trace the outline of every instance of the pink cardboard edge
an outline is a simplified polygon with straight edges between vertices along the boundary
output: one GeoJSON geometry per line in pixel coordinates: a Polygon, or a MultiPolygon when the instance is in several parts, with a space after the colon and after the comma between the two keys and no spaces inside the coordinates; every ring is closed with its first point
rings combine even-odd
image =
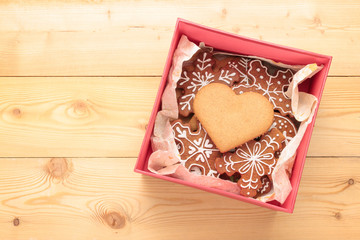
{"type": "Polygon", "coordinates": [[[169,51],[153,109],[152,110],[149,121],[134,170],[135,172],[154,177],[192,187],[205,191],[225,196],[271,209],[284,212],[291,213],[293,212],[303,170],[307,153],[317,114],[320,102],[331,63],[332,57],[299,49],[274,44],[263,41],[241,36],[193,23],[178,17],[176,24],[169,51]],[[146,164],[151,151],[150,146],[150,139],[154,126],[156,115],[160,108],[161,98],[167,81],[167,77],[172,63],[172,57],[178,42],[181,36],[180,31],[180,25],[184,25],[183,24],[218,34],[257,44],[263,45],[269,48],[275,48],[290,52],[298,53],[323,59],[325,60],[324,67],[321,71],[323,76],[321,85],[316,96],[318,99],[318,105],[314,115],[313,120],[306,130],[305,134],[300,146],[302,146],[302,159],[298,159],[300,154],[296,158],[294,166],[300,164],[297,168],[297,172],[294,171],[290,181],[293,188],[291,192],[283,206],[278,206],[274,204],[261,202],[257,200],[219,190],[197,185],[178,179],[166,176],[155,174],[148,171],[146,164]],[[287,207],[283,207],[286,203],[287,207]]]}

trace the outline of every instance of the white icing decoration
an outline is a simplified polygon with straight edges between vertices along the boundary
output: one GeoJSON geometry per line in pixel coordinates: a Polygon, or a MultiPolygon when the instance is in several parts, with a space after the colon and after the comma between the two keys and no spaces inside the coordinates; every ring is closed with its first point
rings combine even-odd
{"type": "MultiPolygon", "coordinates": [[[[187,88],[188,89],[192,91],[192,93],[185,95],[184,95],[180,98],[184,101],[180,101],[179,103],[181,110],[185,110],[187,108],[190,112],[191,108],[191,102],[195,97],[195,92],[199,91],[201,88],[205,86],[214,81],[214,75],[211,73],[205,72],[203,76],[200,72],[192,72],[193,76],[194,76],[191,80],[191,85],[188,85],[187,88]]],[[[179,82],[179,85],[182,85],[191,79],[188,77],[186,72],[183,73],[185,77],[179,78],[184,81],[179,82]]]]}
{"type": "Polygon", "coordinates": [[[195,94],[191,93],[192,94],[185,95],[180,98],[183,99],[188,99],[185,101],[179,102],[180,106],[181,106],[181,110],[184,110],[186,107],[189,111],[191,107],[191,101],[195,98],[195,94]]]}
{"type": "Polygon", "coordinates": [[[250,60],[251,59],[244,58],[240,58],[240,59],[237,63],[233,62],[230,62],[229,65],[232,69],[233,68],[239,73],[240,77],[240,83],[246,82],[245,83],[245,85],[250,85],[250,80],[247,74],[242,72],[238,67],[238,64],[243,67],[244,67],[246,72],[248,71],[248,63],[250,60]]]}
{"type": "Polygon", "coordinates": [[[211,62],[211,59],[210,58],[206,58],[207,54],[208,53],[204,52],[203,57],[203,59],[202,60],[198,59],[196,60],[202,64],[200,65],[198,64],[196,65],[199,70],[202,71],[206,69],[206,68],[211,66],[212,65],[208,62],[211,62]]]}
{"type": "Polygon", "coordinates": [[[281,84],[281,82],[279,81],[276,82],[279,84],[281,84]]]}
{"type": "Polygon", "coordinates": [[[189,146],[189,150],[188,153],[190,154],[194,154],[192,153],[196,152],[196,148],[192,146],[189,146]]]}
{"type": "MultiPolygon", "coordinates": [[[[236,76],[236,72],[232,72],[229,70],[221,70],[219,77],[215,79],[215,75],[211,72],[212,60],[211,54],[204,52],[196,61],[196,67],[194,71],[190,73],[185,70],[179,79],[178,84],[179,87],[186,85],[185,91],[184,95],[180,97],[179,106],[180,111],[192,111],[192,102],[195,98],[195,94],[202,88],[207,85],[217,80],[223,82],[228,85],[230,85],[232,80],[236,76]]],[[[243,62],[239,63],[243,65],[243,62]]],[[[246,76],[246,74],[243,75],[246,76]]]]}
{"type": "MultiPolygon", "coordinates": [[[[282,106],[278,106],[275,101],[279,98],[281,97],[286,99],[290,99],[286,96],[285,92],[285,90],[289,85],[292,78],[293,74],[290,69],[285,70],[287,71],[279,70],[278,69],[276,76],[273,76],[269,75],[265,67],[260,60],[254,60],[250,62],[250,68],[248,72],[248,73],[251,77],[255,79],[253,85],[251,85],[257,87],[258,90],[262,90],[264,96],[268,97],[269,101],[275,106],[282,110],[285,114],[287,114],[292,113],[290,109],[287,110],[282,108],[282,106]],[[263,88],[260,83],[257,83],[256,80],[255,76],[252,75],[251,72],[253,65],[255,62],[259,62],[262,68],[265,69],[266,79],[265,78],[266,84],[266,88],[263,88]],[[275,79],[277,79],[280,74],[283,74],[285,80],[287,72],[291,74],[291,76],[288,80],[288,84],[284,84],[281,89],[276,88],[270,89],[270,87],[275,83],[271,82],[275,79]]],[[[258,67],[256,70],[259,69],[258,67]]]]}
{"type": "MultiPolygon", "coordinates": [[[[296,134],[297,131],[295,126],[290,120],[285,117],[284,117],[279,114],[275,114],[275,118],[280,118],[278,121],[280,122],[281,120],[280,119],[283,119],[283,122],[290,125],[290,130],[288,130],[289,134],[290,133],[294,132],[296,134]]],[[[284,142],[285,142],[286,145],[291,141],[292,137],[287,134],[287,130],[286,130],[282,132],[285,138],[284,142]]],[[[284,126],[287,128],[287,125],[284,126]]],[[[279,129],[282,129],[280,126],[279,129]]]]}
{"type": "Polygon", "coordinates": [[[198,91],[203,87],[214,81],[214,75],[211,73],[205,72],[205,74],[203,75],[199,72],[193,72],[194,78],[192,78],[193,82],[192,80],[191,85],[186,88],[192,90],[193,94],[196,91],[198,91]]]}
{"type": "Polygon", "coordinates": [[[263,178],[262,180],[262,185],[263,185],[262,189],[260,193],[262,194],[266,191],[269,186],[269,183],[271,182],[267,181],[265,186],[264,187],[265,182],[263,178]]]}
{"type": "Polygon", "coordinates": [[[230,74],[229,73],[230,71],[229,70],[223,71],[225,70],[221,70],[221,72],[219,78],[220,81],[224,81],[225,83],[230,84],[232,80],[232,76],[233,77],[237,74],[234,72],[230,74]]]}
{"type": "Polygon", "coordinates": [[[178,81],[180,86],[181,86],[185,83],[189,81],[190,79],[188,76],[187,72],[185,70],[184,72],[184,76],[185,77],[181,76],[178,81]]]}
{"type": "MultiPolygon", "coordinates": [[[[185,166],[185,163],[189,160],[193,158],[197,161],[201,163],[206,164],[209,170],[206,176],[211,176],[216,177],[217,171],[213,170],[208,161],[208,160],[214,152],[220,152],[214,145],[210,143],[210,139],[206,131],[201,124],[198,124],[198,129],[196,132],[192,132],[189,126],[183,126],[180,122],[176,122],[172,127],[174,132],[174,137],[178,142],[182,144],[183,151],[179,154],[181,155],[185,150],[185,146],[183,142],[185,140],[190,143],[187,150],[190,156],[188,158],[180,160],[180,163],[185,166]],[[188,137],[188,133],[192,136],[199,136],[203,132],[205,133],[204,137],[200,137],[191,141],[188,137]],[[187,129],[182,131],[181,128],[187,129]],[[177,136],[175,133],[176,130],[177,136]]],[[[196,166],[203,169],[205,174],[205,169],[203,165],[194,163],[189,166],[189,170],[192,166],[196,166]]]]}
{"type": "Polygon", "coordinates": [[[289,104],[286,104],[286,107],[289,108],[289,104]]]}
{"type": "Polygon", "coordinates": [[[258,189],[258,178],[253,179],[254,171],[256,171],[256,174],[259,176],[270,174],[276,163],[273,152],[267,153],[264,152],[271,147],[274,150],[279,148],[279,143],[275,141],[275,138],[271,138],[268,134],[260,141],[255,143],[252,150],[250,149],[248,143],[245,143],[244,147],[237,149],[235,153],[240,159],[239,161],[232,161],[232,156],[230,155],[229,157],[225,156],[223,158],[226,170],[226,171],[230,172],[235,170],[234,165],[239,163],[243,163],[237,171],[241,174],[246,174],[250,171],[250,175],[249,179],[245,179],[241,178],[241,181],[245,184],[240,184],[240,187],[244,188],[253,189],[258,189]],[[265,165],[268,169],[267,173],[264,167],[265,165]]]}
{"type": "Polygon", "coordinates": [[[257,68],[256,71],[259,72],[260,72],[260,68],[257,68]]]}
{"type": "Polygon", "coordinates": [[[285,138],[284,143],[285,141],[285,145],[286,145],[291,141],[292,137],[288,136],[287,137],[287,132],[285,131],[283,131],[283,134],[285,138]]]}
{"type": "Polygon", "coordinates": [[[265,78],[261,75],[260,78],[261,79],[265,78]]]}
{"type": "Polygon", "coordinates": [[[282,98],[279,98],[279,102],[282,102],[283,101],[282,98]]]}

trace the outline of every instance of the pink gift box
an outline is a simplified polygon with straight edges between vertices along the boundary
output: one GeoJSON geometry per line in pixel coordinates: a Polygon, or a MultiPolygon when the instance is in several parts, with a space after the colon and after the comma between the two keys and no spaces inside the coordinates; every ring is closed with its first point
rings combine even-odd
{"type": "MultiPolygon", "coordinates": [[[[248,38],[229,33],[196,24],[182,19],[178,19],[176,25],[175,30],[159,88],[138,158],[134,171],[146,175],[189,186],[235,199],[250,203],[275,210],[292,213],[294,208],[296,198],[313,128],[314,128],[315,118],[308,126],[305,134],[298,149],[296,159],[293,168],[293,172],[290,179],[292,187],[292,190],[287,199],[282,205],[275,201],[265,203],[258,200],[211,188],[202,186],[171,177],[155,174],[149,171],[147,167],[149,157],[152,152],[150,141],[157,112],[161,110],[161,98],[166,85],[169,72],[172,62],[173,54],[182,35],[186,35],[190,40],[197,44],[203,41],[206,46],[210,46],[219,51],[263,57],[287,64],[296,65],[304,65],[314,63],[325,66],[322,70],[311,78],[307,80],[299,86],[299,90],[313,94],[320,101],[330,66],[332,57],[297,49],[248,38]]],[[[318,107],[313,117],[316,118],[318,107]]]]}

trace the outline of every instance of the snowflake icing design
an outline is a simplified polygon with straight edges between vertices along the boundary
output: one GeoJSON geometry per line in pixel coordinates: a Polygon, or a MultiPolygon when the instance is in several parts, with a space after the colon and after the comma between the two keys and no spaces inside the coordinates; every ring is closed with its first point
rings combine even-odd
{"type": "Polygon", "coordinates": [[[179,104],[182,111],[187,110],[185,111],[190,111],[192,107],[192,103],[195,97],[195,94],[203,87],[214,81],[214,74],[208,71],[203,71],[211,67],[211,60],[206,52],[203,52],[201,60],[199,57],[197,60],[196,68],[199,71],[192,71],[190,77],[187,71],[183,71],[183,72],[178,82],[178,86],[184,88],[186,94],[181,96],[179,104]]]}
{"type": "Polygon", "coordinates": [[[208,53],[204,52],[203,57],[202,59],[197,59],[197,63],[198,62],[201,64],[196,64],[196,67],[201,71],[202,71],[211,66],[211,59],[209,58],[207,58],[207,54],[208,53]]]}
{"type": "Polygon", "coordinates": [[[180,162],[186,167],[190,170],[194,167],[198,167],[201,171],[203,175],[217,177],[217,171],[215,170],[214,163],[215,159],[220,156],[220,151],[216,148],[214,144],[209,137],[206,131],[199,122],[198,125],[198,129],[196,132],[192,132],[189,126],[183,124],[179,121],[175,121],[172,125],[174,135],[179,151],[180,156],[181,158],[180,162]]]}
{"type": "Polygon", "coordinates": [[[214,74],[207,72],[206,71],[203,75],[199,72],[194,72],[192,73],[194,76],[192,80],[194,80],[190,83],[191,85],[186,88],[189,89],[193,92],[198,91],[203,87],[214,81],[214,74]]]}
{"type": "Polygon", "coordinates": [[[234,69],[238,72],[240,79],[239,83],[242,84],[244,83],[244,85],[249,86],[251,85],[250,80],[251,80],[248,75],[247,73],[248,71],[248,62],[251,60],[247,58],[241,58],[236,62],[232,61],[228,62],[229,67],[234,69]],[[240,68],[241,66],[243,70],[244,68],[244,71],[243,72],[240,68]]]}
{"type": "Polygon", "coordinates": [[[241,194],[247,196],[253,197],[257,194],[257,190],[263,186],[260,180],[262,176],[267,176],[271,179],[271,174],[276,164],[276,160],[273,154],[280,148],[280,144],[284,137],[277,128],[270,131],[272,132],[265,135],[258,141],[253,140],[244,144],[235,151],[235,153],[227,153],[221,159],[217,159],[215,165],[220,174],[225,173],[230,176],[236,172],[240,173],[241,177],[238,184],[241,189],[241,194]]]}
{"type": "Polygon", "coordinates": [[[250,67],[247,73],[250,78],[253,79],[253,83],[251,85],[249,80],[244,84],[240,83],[232,88],[239,94],[250,91],[258,92],[268,98],[273,105],[274,109],[278,110],[283,114],[291,114],[291,100],[285,93],[291,81],[293,76],[293,72],[289,69],[285,70],[287,71],[279,70],[277,71],[275,76],[268,75],[267,69],[260,60],[253,60],[249,63],[250,67]]]}
{"type": "Polygon", "coordinates": [[[191,62],[187,62],[184,67],[180,78],[179,79],[177,87],[183,90],[183,95],[179,99],[179,111],[182,116],[188,116],[192,111],[192,104],[194,100],[196,93],[201,89],[207,85],[211,83],[218,82],[231,86],[236,77],[236,73],[234,71],[230,71],[230,69],[215,69],[218,63],[211,53],[207,52],[203,50],[199,50],[198,54],[191,62]]]}
{"type": "Polygon", "coordinates": [[[249,71],[249,75],[253,76],[255,80],[256,79],[253,74],[256,73],[260,73],[258,78],[254,84],[259,90],[263,91],[262,95],[266,96],[276,109],[280,110],[282,113],[289,114],[291,113],[291,101],[285,93],[289,85],[293,75],[292,71],[289,69],[285,71],[279,70],[275,76],[272,76],[267,73],[267,68],[262,65],[261,61],[257,60],[252,62],[251,61],[251,66],[249,71]]]}
{"type": "Polygon", "coordinates": [[[236,74],[233,71],[232,73],[228,70],[226,70],[222,69],[220,73],[219,80],[225,82],[227,84],[231,84],[231,82],[236,74]]]}

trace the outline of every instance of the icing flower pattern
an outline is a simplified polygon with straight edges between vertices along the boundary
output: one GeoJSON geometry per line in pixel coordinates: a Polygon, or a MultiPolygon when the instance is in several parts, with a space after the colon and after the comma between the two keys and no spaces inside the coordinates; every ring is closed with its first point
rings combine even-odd
{"type": "Polygon", "coordinates": [[[219,150],[217,149],[205,130],[199,122],[197,131],[193,132],[188,124],[184,124],[179,120],[177,120],[172,123],[173,132],[174,136],[179,152],[181,160],[180,161],[183,165],[191,171],[199,170],[202,175],[217,177],[218,174],[214,166],[215,159],[221,155],[219,150]]]}
{"type": "Polygon", "coordinates": [[[217,158],[214,165],[220,174],[226,173],[228,176],[232,176],[234,173],[239,172],[241,177],[238,183],[241,190],[239,194],[246,196],[253,197],[257,194],[257,190],[262,187],[261,177],[267,176],[271,179],[272,172],[277,162],[275,158],[274,153],[281,147],[281,143],[284,139],[284,137],[278,129],[274,128],[269,133],[262,136],[259,141],[252,140],[244,144],[233,153],[225,153],[222,158],[217,158]]]}

